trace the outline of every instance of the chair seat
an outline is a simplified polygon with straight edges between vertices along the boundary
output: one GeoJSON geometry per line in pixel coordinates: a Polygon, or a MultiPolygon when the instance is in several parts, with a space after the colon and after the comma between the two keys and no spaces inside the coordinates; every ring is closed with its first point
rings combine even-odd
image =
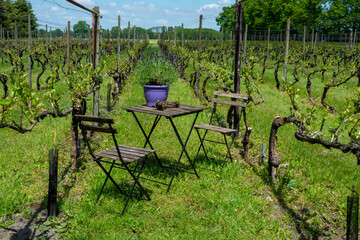
{"type": "Polygon", "coordinates": [[[235,129],[233,129],[221,127],[207,124],[203,124],[199,125],[194,125],[194,128],[197,129],[203,129],[211,131],[218,132],[223,134],[232,133],[239,132],[235,129]]]}
{"type": "MultiPolygon", "coordinates": [[[[155,152],[154,150],[141,148],[134,147],[123,145],[118,145],[121,155],[122,158],[125,163],[131,163],[136,161],[147,156],[148,155],[155,152]]],[[[115,147],[113,147],[102,152],[95,154],[98,158],[99,157],[107,158],[115,160],[120,160],[117,152],[115,147]]]]}

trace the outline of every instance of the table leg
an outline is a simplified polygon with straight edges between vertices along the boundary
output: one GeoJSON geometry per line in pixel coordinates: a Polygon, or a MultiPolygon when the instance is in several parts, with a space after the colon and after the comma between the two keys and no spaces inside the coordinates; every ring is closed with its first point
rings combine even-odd
{"type": "MultiPolygon", "coordinates": [[[[151,134],[152,134],[154,130],[161,118],[162,117],[157,115],[155,119],[151,129],[148,135],[146,133],[141,124],[139,120],[134,112],[132,112],[133,115],[144,136],[146,140],[143,148],[145,148],[149,143],[150,148],[153,150],[155,150],[152,145],[150,141],[151,134]]],[[[155,151],[154,153],[156,159],[161,168],[163,168],[163,166],[161,162],[156,153],[155,151]]]]}
{"type": "Polygon", "coordinates": [[[171,179],[168,187],[167,192],[168,192],[171,186],[172,182],[177,170],[179,164],[184,152],[187,157],[190,164],[194,171],[194,174],[199,178],[200,178],[196,171],[196,170],[186,150],[186,146],[188,142],[190,136],[193,129],[199,113],[197,113],[190,130],[185,142],[184,144],[179,133],[171,117],[167,118],[169,119],[172,126],[182,147],[182,150],[179,157],[176,165],[171,179]]]}

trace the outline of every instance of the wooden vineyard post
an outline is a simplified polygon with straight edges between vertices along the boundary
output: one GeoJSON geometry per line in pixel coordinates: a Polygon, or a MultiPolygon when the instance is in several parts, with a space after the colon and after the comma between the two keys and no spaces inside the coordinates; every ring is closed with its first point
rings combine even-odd
{"type": "Polygon", "coordinates": [[[355,29],[354,36],[353,45],[353,49],[354,49],[357,42],[357,29],[355,29]]]}
{"type": "Polygon", "coordinates": [[[288,59],[289,49],[290,33],[290,19],[287,19],[287,23],[286,38],[285,54],[284,59],[284,66],[283,83],[283,92],[285,89],[285,84],[287,80],[287,67],[288,59]]]}
{"type": "Polygon", "coordinates": [[[198,45],[198,50],[200,53],[201,49],[201,41],[202,29],[202,25],[203,15],[200,15],[199,30],[199,38],[198,42],[199,40],[198,45]]]}
{"type": "Polygon", "coordinates": [[[47,212],[47,216],[56,216],[57,212],[57,193],[58,173],[58,150],[56,147],[56,130],[55,128],[55,133],[54,144],[53,148],[49,150],[49,178],[48,193],[47,212]]]}
{"type": "Polygon", "coordinates": [[[109,83],[107,87],[107,111],[109,111],[110,113],[111,109],[111,92],[112,84],[109,83]]]}
{"type": "MultiPolygon", "coordinates": [[[[94,13],[93,14],[93,68],[96,69],[98,65],[99,57],[99,7],[95,7],[92,9],[96,12],[94,13]]],[[[99,115],[99,91],[97,86],[99,83],[97,78],[93,80],[96,81],[96,89],[93,94],[93,116],[98,117],[99,115]]]]}
{"type": "Polygon", "coordinates": [[[315,55],[316,49],[318,35],[318,32],[316,32],[315,36],[314,47],[313,52],[315,55]]]}
{"type": "Polygon", "coordinates": [[[346,239],[349,240],[358,240],[359,223],[358,219],[359,213],[359,196],[358,194],[353,187],[352,193],[351,195],[347,197],[347,224],[346,239]]]}
{"type": "Polygon", "coordinates": [[[120,25],[121,21],[119,20],[121,19],[119,14],[118,19],[118,32],[117,41],[117,45],[118,61],[118,68],[120,65],[121,56],[120,53],[121,49],[120,48],[121,43],[120,40],[121,42],[120,37],[121,37],[120,34],[121,30],[120,25]]]}
{"type": "Polygon", "coordinates": [[[181,26],[182,26],[182,48],[184,48],[184,27],[183,22],[181,26]]]}
{"type": "Polygon", "coordinates": [[[267,60],[269,60],[269,56],[270,42],[270,27],[268,27],[268,31],[267,46],[267,60]]]}
{"type": "MultiPolygon", "coordinates": [[[[236,37],[235,44],[235,63],[234,84],[234,92],[236,93],[240,93],[240,83],[241,83],[240,79],[241,73],[241,59],[242,31],[242,13],[243,15],[242,8],[242,0],[238,0],[236,1],[235,14],[236,18],[235,27],[235,39],[236,37]]],[[[234,112],[233,125],[233,129],[239,129],[239,107],[235,107],[234,112]]],[[[236,132],[236,137],[238,137],[240,133],[236,132]]],[[[231,100],[235,100],[237,99],[233,99],[231,100]]]]}
{"type": "Polygon", "coordinates": [[[176,25],[174,28],[174,46],[176,46],[176,44],[177,38],[176,40],[177,36],[176,31],[176,25]]]}
{"type": "Polygon", "coordinates": [[[136,34],[136,27],[134,24],[134,29],[133,27],[134,30],[133,41],[133,45],[135,48],[136,34]]]}
{"type": "MultiPolygon", "coordinates": [[[[88,25],[88,37],[89,49],[91,49],[91,44],[92,46],[91,41],[91,36],[90,25],[88,25]]],[[[93,62],[91,60],[91,51],[89,54],[89,62],[93,62]]]]}
{"type": "Polygon", "coordinates": [[[130,49],[130,21],[128,21],[128,49],[130,49]]]}
{"type": "Polygon", "coordinates": [[[168,32],[167,30],[168,34],[168,43],[170,46],[170,27],[168,27],[168,32]]]}
{"type": "Polygon", "coordinates": [[[311,42],[311,50],[313,50],[314,44],[314,28],[312,29],[311,42]]]}
{"type": "MultiPolygon", "coordinates": [[[[29,78],[29,87],[31,90],[32,86],[32,69],[31,54],[30,54],[32,50],[31,45],[31,15],[29,12],[28,17],[28,50],[29,52],[28,57],[29,73],[28,72],[29,78]]],[[[29,103],[29,107],[31,108],[31,100],[29,103]]]]}
{"type": "Polygon", "coordinates": [[[231,52],[232,46],[232,40],[233,36],[232,35],[232,31],[230,31],[230,48],[229,46],[231,52]]]}
{"type": "Polygon", "coordinates": [[[17,49],[18,43],[18,32],[17,25],[17,21],[15,20],[14,26],[15,24],[14,28],[15,40],[15,45],[17,49]]]}
{"type": "Polygon", "coordinates": [[[48,40],[48,28],[46,23],[46,51],[47,57],[49,55],[49,51],[48,40]]]}
{"type": "Polygon", "coordinates": [[[243,38],[244,44],[244,51],[243,53],[244,57],[244,61],[246,60],[247,50],[247,38],[248,28],[248,24],[246,24],[245,27],[244,40],[243,38]]]}
{"type": "MultiPolygon", "coordinates": [[[[303,61],[305,61],[306,47],[306,26],[304,26],[303,37],[303,61]]],[[[304,67],[302,67],[302,72],[304,75],[304,67]]]]}
{"type": "Polygon", "coordinates": [[[71,33],[70,28],[70,21],[68,21],[67,40],[67,73],[69,76],[70,72],[70,31],[71,33]]]}
{"type": "MultiPolygon", "coordinates": [[[[200,62],[201,41],[201,37],[202,25],[202,21],[203,15],[200,15],[199,28],[199,32],[198,49],[198,58],[200,62]]],[[[198,98],[200,94],[199,93],[200,77],[200,72],[199,67],[196,72],[196,79],[195,86],[194,91],[195,89],[195,94],[198,98]]]]}

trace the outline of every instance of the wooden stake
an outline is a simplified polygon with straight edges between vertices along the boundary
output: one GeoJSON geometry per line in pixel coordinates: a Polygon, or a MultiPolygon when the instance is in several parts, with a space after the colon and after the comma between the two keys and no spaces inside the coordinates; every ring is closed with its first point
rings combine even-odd
{"type": "Polygon", "coordinates": [[[184,27],[183,22],[181,26],[182,26],[182,48],[184,48],[184,27]]]}
{"type": "Polygon", "coordinates": [[[128,49],[130,49],[130,21],[128,21],[128,49]]]}
{"type": "Polygon", "coordinates": [[[286,39],[285,53],[284,60],[284,67],[283,84],[283,90],[285,90],[285,84],[287,80],[287,67],[288,59],[289,49],[290,33],[290,19],[288,19],[287,22],[286,39]]]}
{"type": "MultiPolygon", "coordinates": [[[[28,49],[29,53],[33,52],[32,51],[31,42],[31,15],[29,12],[28,17],[28,49]]],[[[31,58],[31,54],[29,54],[28,58],[29,72],[29,87],[31,90],[32,86],[32,67],[31,58]]],[[[29,104],[29,107],[31,107],[31,101],[29,104]]]]}
{"type": "Polygon", "coordinates": [[[198,50],[201,51],[201,41],[202,29],[202,25],[203,15],[200,15],[199,30],[199,40],[198,45],[199,43],[198,48],[198,50]]]}
{"type": "Polygon", "coordinates": [[[68,21],[67,40],[67,73],[69,76],[70,72],[70,31],[71,33],[70,28],[70,21],[68,21]]]}
{"type": "Polygon", "coordinates": [[[118,61],[118,68],[120,65],[121,56],[120,53],[121,49],[120,48],[121,43],[120,40],[121,34],[120,36],[121,31],[120,24],[121,23],[120,19],[121,19],[119,14],[118,19],[118,32],[117,41],[117,45],[118,61]]]}

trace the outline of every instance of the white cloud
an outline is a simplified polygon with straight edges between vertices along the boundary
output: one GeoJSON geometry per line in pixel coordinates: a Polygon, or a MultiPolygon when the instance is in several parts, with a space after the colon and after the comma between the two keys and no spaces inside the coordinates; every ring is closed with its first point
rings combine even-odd
{"type": "Polygon", "coordinates": [[[109,11],[108,10],[100,9],[100,15],[105,15],[109,14],[109,11]]]}
{"type": "Polygon", "coordinates": [[[135,2],[131,4],[127,4],[123,5],[123,8],[127,10],[140,11],[155,11],[158,9],[152,4],[148,3],[140,1],[141,2],[135,2]]]}
{"type": "Polygon", "coordinates": [[[124,12],[120,10],[119,9],[116,13],[118,14],[116,15],[125,15],[125,12],[124,12]]]}
{"type": "Polygon", "coordinates": [[[218,3],[222,5],[226,5],[231,4],[231,1],[229,0],[219,0],[218,3]]]}
{"type": "Polygon", "coordinates": [[[85,5],[95,5],[96,3],[92,0],[77,0],[78,3],[85,5]]]}
{"type": "Polygon", "coordinates": [[[215,3],[211,4],[208,4],[203,6],[198,10],[197,11],[198,13],[209,12],[209,11],[212,12],[220,10],[221,7],[217,4],[213,4],[215,3]]]}
{"type": "Polygon", "coordinates": [[[52,12],[53,11],[59,11],[60,10],[59,7],[54,6],[50,8],[52,12]]]}
{"type": "Polygon", "coordinates": [[[162,25],[167,25],[168,23],[169,22],[165,19],[157,19],[159,20],[155,20],[153,23],[159,24],[162,25]]]}
{"type": "Polygon", "coordinates": [[[181,9],[177,8],[174,8],[176,9],[170,10],[166,9],[164,10],[165,14],[170,15],[185,15],[185,13],[179,10],[181,9]]]}
{"type": "Polygon", "coordinates": [[[110,3],[109,2],[110,7],[116,7],[118,5],[114,2],[110,3]]]}

